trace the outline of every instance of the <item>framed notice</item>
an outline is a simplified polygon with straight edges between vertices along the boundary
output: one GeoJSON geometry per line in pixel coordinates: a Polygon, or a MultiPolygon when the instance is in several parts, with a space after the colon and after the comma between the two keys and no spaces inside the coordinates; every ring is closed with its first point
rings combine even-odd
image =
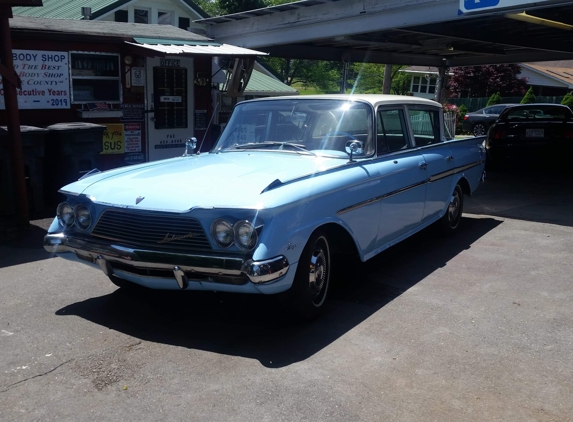
{"type": "Polygon", "coordinates": [[[141,123],[125,123],[124,126],[124,142],[125,146],[124,148],[126,153],[141,152],[142,143],[141,128],[141,123]]]}
{"type": "Polygon", "coordinates": [[[103,134],[103,149],[101,154],[122,154],[125,152],[124,137],[124,125],[116,123],[107,124],[103,123],[106,128],[103,134]]]}
{"type": "Polygon", "coordinates": [[[128,104],[122,103],[120,106],[122,113],[121,121],[144,121],[144,104],[128,104]]]}
{"type": "MultiPolygon", "coordinates": [[[[22,88],[17,90],[18,100],[18,105],[20,109],[70,109],[69,53],[60,51],[20,50],[13,50],[14,69],[22,81],[22,88]]],[[[0,109],[5,109],[5,103],[3,86],[0,78],[0,109]]]]}

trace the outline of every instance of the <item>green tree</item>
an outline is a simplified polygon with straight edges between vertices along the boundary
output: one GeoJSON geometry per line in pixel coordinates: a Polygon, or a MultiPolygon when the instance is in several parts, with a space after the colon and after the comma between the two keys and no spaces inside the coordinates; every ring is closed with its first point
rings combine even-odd
{"type": "Polygon", "coordinates": [[[315,87],[323,91],[330,92],[339,90],[340,84],[342,65],[341,63],[333,62],[309,60],[287,59],[276,57],[264,57],[259,59],[269,65],[286,85],[301,84],[306,87],[311,86],[315,87]]]}
{"type": "Polygon", "coordinates": [[[497,93],[492,94],[487,103],[486,106],[487,107],[498,104],[500,104],[502,99],[500,92],[495,92],[497,93]]]}
{"type": "Polygon", "coordinates": [[[561,102],[562,105],[566,105],[567,106],[571,109],[573,110],[573,96],[571,92],[570,92],[566,94],[561,102]]]}
{"type": "MultiPolygon", "coordinates": [[[[351,71],[351,76],[349,79],[349,86],[353,87],[355,93],[381,93],[383,88],[384,78],[384,73],[385,65],[373,63],[352,63],[350,67],[351,71]]],[[[410,88],[409,76],[399,71],[406,66],[396,65],[392,65],[392,81],[391,94],[404,95],[410,88]]]]}
{"type": "Polygon", "coordinates": [[[465,117],[468,112],[468,109],[465,104],[463,104],[459,106],[458,111],[458,119],[456,127],[456,134],[460,134],[463,133],[463,126],[462,124],[465,117]]]}
{"type": "Polygon", "coordinates": [[[529,104],[534,103],[536,102],[536,98],[533,92],[533,86],[532,88],[531,86],[522,99],[520,103],[523,104],[529,104]]]}
{"type": "Polygon", "coordinates": [[[217,16],[235,13],[272,6],[278,5],[290,2],[292,0],[192,0],[210,16],[217,16]]]}

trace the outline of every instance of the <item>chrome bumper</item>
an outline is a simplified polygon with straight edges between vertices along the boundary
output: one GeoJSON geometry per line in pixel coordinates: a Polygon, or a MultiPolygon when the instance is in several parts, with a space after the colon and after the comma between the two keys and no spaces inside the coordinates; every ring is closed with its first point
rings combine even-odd
{"type": "Polygon", "coordinates": [[[289,268],[289,264],[285,256],[281,256],[262,261],[244,260],[240,258],[219,257],[176,253],[130,248],[103,242],[96,239],[84,239],[67,236],[63,233],[54,233],[44,236],[44,247],[46,251],[56,254],[61,253],[73,253],[83,260],[98,265],[108,275],[113,274],[114,264],[121,264],[123,268],[154,270],[163,270],[172,272],[180,287],[185,288],[188,283],[188,279],[193,279],[193,275],[200,276],[211,276],[216,278],[218,282],[225,283],[225,278],[234,278],[246,276],[250,282],[257,284],[272,282],[286,274],[289,268]]]}

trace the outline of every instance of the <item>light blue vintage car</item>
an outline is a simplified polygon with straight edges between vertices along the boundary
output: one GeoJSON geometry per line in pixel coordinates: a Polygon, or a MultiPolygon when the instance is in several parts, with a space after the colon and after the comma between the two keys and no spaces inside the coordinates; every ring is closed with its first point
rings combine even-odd
{"type": "Polygon", "coordinates": [[[59,256],[99,268],[120,288],[130,288],[136,284],[155,289],[205,290],[244,293],[280,294],[286,304],[301,317],[311,318],[319,314],[329,290],[333,252],[352,252],[364,261],[435,222],[447,233],[456,231],[461,219],[464,194],[471,195],[484,175],[485,154],[481,138],[450,140],[444,134],[442,107],[434,101],[405,96],[369,95],[328,95],[272,98],[238,103],[216,146],[208,153],[197,154],[189,147],[184,156],[92,174],[61,189],[68,199],[57,207],[57,215],[45,238],[45,249],[59,256]]]}

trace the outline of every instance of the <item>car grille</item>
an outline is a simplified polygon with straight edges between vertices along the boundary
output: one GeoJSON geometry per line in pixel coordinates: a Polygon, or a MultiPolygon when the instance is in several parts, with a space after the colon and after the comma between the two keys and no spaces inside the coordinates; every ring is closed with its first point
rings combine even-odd
{"type": "Polygon", "coordinates": [[[194,218],[184,217],[163,213],[136,213],[112,210],[108,210],[103,213],[92,232],[93,236],[119,241],[132,246],[152,248],[154,250],[183,251],[203,252],[212,250],[211,246],[200,223],[194,218]]]}

